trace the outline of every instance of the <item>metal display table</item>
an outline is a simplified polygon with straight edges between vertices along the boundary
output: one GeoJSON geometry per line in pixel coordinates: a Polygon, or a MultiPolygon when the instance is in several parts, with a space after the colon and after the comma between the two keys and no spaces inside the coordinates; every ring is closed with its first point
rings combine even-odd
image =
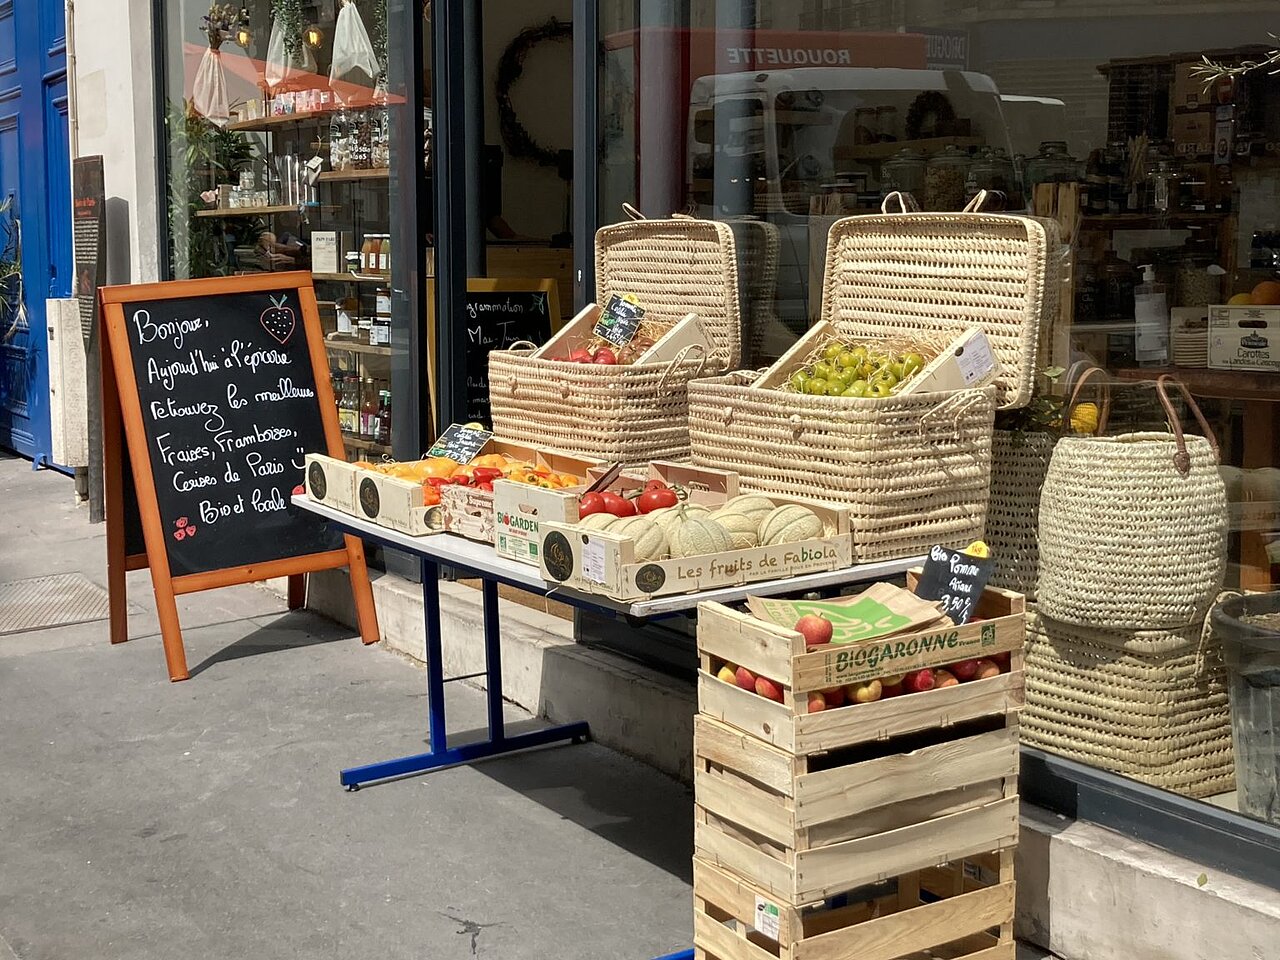
{"type": "Polygon", "coordinates": [[[874,581],[901,575],[924,560],[923,556],[864,564],[828,572],[625,603],[570,589],[541,577],[538,568],[498,556],[492,546],[445,533],[416,538],[318,504],[301,494],[293,496],[292,505],[319,515],[341,531],[416,557],[420,561],[425,621],[425,651],[429,720],[430,751],[341,770],[340,783],[353,791],[361,784],[423,772],[562,741],[583,742],[590,736],[586,722],[565,724],[510,737],[504,731],[498,585],[503,584],[590,611],[656,620],[694,610],[700,601],[737,602],[749,596],[772,596],[874,581]],[[486,667],[484,672],[446,678],[443,669],[438,581],[440,565],[452,567],[481,580],[486,667]],[[488,739],[452,748],[448,747],[443,683],[485,676],[488,705],[488,739]]]}

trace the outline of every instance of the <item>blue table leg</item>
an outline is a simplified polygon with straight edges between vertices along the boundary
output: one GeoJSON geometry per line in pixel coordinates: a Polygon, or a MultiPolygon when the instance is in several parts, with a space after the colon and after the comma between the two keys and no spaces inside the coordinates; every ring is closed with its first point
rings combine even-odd
{"type": "Polygon", "coordinates": [[[490,740],[496,742],[505,741],[501,662],[499,600],[496,582],[485,579],[482,583],[484,628],[487,678],[488,722],[490,740]]]}
{"type": "Polygon", "coordinates": [[[489,736],[486,741],[448,748],[447,736],[437,563],[423,558],[422,566],[425,630],[425,649],[429,718],[429,752],[341,770],[340,783],[351,791],[365,783],[433,770],[567,740],[579,743],[589,739],[589,726],[584,722],[566,724],[512,737],[506,736],[502,712],[503,705],[500,642],[500,617],[496,582],[486,579],[482,581],[489,736]]]}

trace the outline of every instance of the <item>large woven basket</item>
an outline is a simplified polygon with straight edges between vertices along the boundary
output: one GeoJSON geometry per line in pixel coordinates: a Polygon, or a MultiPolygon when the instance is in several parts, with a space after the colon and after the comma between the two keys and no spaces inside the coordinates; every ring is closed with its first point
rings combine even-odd
{"type": "Polygon", "coordinates": [[[1176,630],[1120,631],[1076,626],[1051,620],[1040,611],[1029,614],[1026,654],[1026,704],[1021,716],[1020,736],[1023,743],[1192,797],[1206,797],[1234,790],[1234,768],[1228,688],[1219,643],[1211,637],[1202,639],[1203,623],[1191,624],[1176,630]]]}
{"type": "Polygon", "coordinates": [[[595,366],[531,357],[529,350],[492,351],[489,355],[489,380],[493,427],[505,439],[548,444],[570,452],[631,464],[689,456],[687,381],[705,372],[720,372],[739,362],[741,331],[736,253],[732,230],[724,223],[686,218],[666,220],[641,220],[601,228],[596,235],[597,303],[605,303],[612,294],[634,294],[645,309],[646,319],[676,323],[690,312],[698,314],[711,339],[704,350],[685,351],[673,361],[619,366],[595,366]]]}
{"type": "Polygon", "coordinates": [[[1218,450],[1208,425],[1188,393],[1185,399],[1198,418],[1206,436],[1185,436],[1165,393],[1167,379],[1162,377],[1156,388],[1173,421],[1174,433],[1131,433],[1113,437],[1073,436],[1061,438],[1055,447],[1042,490],[1039,520],[1040,570],[1038,600],[1043,613],[1061,622],[1118,629],[1177,628],[1202,621],[1223,583],[1226,558],[1227,509],[1225,488],[1218,467],[1218,450]]]}
{"type": "Polygon", "coordinates": [[[821,316],[847,338],[952,339],[958,326],[981,326],[1003,367],[994,388],[876,399],[822,397],[750,387],[746,375],[696,380],[689,387],[692,458],[696,464],[737,470],[744,489],[832,500],[850,507],[857,561],[924,553],[933,543],[961,546],[982,536],[987,506],[994,407],[1025,404],[1031,395],[1041,329],[1056,307],[1058,228],[1051,222],[1009,215],[889,213],[838,219],[829,232],[821,316]]]}
{"type": "Polygon", "coordinates": [[[848,506],[854,540],[854,556],[859,562],[921,554],[933,543],[961,547],[982,536],[987,503],[995,388],[950,393],[925,393],[879,399],[840,398],[789,394],[749,387],[753,375],[735,373],[724,377],[701,379],[690,384],[690,429],[695,463],[738,471],[744,488],[767,493],[833,501],[848,506]]]}
{"type": "Polygon", "coordinates": [[[952,334],[957,324],[982,327],[1003,370],[997,381],[997,404],[1002,408],[1024,407],[1031,398],[1038,369],[1041,328],[1056,316],[1060,282],[1059,231],[1055,221],[1013,215],[967,212],[888,214],[850,217],[836,221],[829,232],[821,315],[847,336],[952,334]]]}
{"type": "Polygon", "coordinates": [[[996,429],[993,434],[990,494],[984,538],[991,550],[996,565],[989,581],[990,585],[1019,592],[1034,602],[1037,593],[1039,574],[1039,555],[1037,518],[1042,488],[1057,435],[1043,432],[1018,432],[996,429]]]}

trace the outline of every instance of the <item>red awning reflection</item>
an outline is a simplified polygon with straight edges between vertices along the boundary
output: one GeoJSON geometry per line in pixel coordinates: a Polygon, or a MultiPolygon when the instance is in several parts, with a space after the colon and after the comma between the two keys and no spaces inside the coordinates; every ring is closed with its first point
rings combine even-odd
{"type": "MultiPolygon", "coordinates": [[[[230,43],[223,43],[220,58],[225,77],[228,104],[232,107],[251,99],[260,99],[267,95],[266,61],[250,57],[243,49],[230,43]]],[[[406,102],[403,96],[387,95],[376,98],[373,87],[345,81],[331,82],[327,75],[299,70],[290,70],[285,81],[277,85],[275,92],[312,90],[329,90],[346,107],[370,106],[375,103],[402,104],[406,102]]],[[[193,95],[196,74],[209,47],[205,44],[186,42],[184,46],[184,98],[190,100],[193,95]]]]}

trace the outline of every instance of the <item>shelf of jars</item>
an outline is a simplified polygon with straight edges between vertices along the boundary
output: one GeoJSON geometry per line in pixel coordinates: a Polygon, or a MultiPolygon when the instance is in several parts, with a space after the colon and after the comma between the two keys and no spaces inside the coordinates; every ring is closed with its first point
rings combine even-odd
{"type": "Polygon", "coordinates": [[[387,284],[391,281],[389,275],[385,276],[347,272],[312,272],[313,280],[319,281],[387,284]]]}
{"type": "Polygon", "coordinates": [[[269,132],[293,124],[312,122],[328,121],[336,111],[332,109],[326,110],[297,112],[272,116],[253,118],[230,122],[223,128],[230,132],[269,132]]]}
{"type": "Polygon", "coordinates": [[[386,166],[377,168],[334,170],[321,172],[317,178],[318,182],[324,183],[329,182],[344,182],[388,179],[391,171],[386,166]]]}
{"type": "Polygon", "coordinates": [[[389,346],[366,343],[356,340],[341,338],[326,338],[326,348],[332,352],[341,352],[371,356],[389,357],[393,355],[393,349],[389,346]]]}
{"type": "MultiPolygon", "coordinates": [[[[272,205],[219,208],[200,210],[196,212],[196,217],[219,217],[224,218],[265,216],[281,214],[298,213],[300,204],[276,204],[272,205]]],[[[302,205],[315,209],[314,205],[302,205]]]]}

